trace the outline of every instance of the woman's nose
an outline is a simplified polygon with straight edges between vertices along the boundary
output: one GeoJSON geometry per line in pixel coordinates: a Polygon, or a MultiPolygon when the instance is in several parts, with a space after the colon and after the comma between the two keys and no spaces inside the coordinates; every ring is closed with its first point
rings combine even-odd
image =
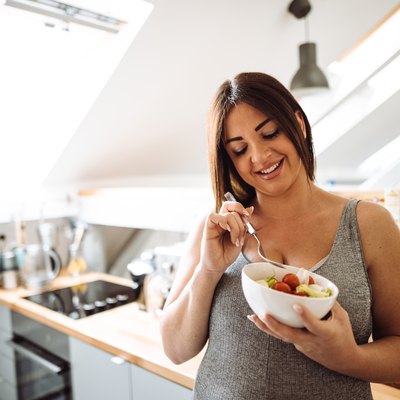
{"type": "Polygon", "coordinates": [[[253,163],[263,163],[268,157],[270,153],[270,149],[266,147],[265,148],[260,146],[254,146],[252,150],[251,151],[250,158],[253,163]]]}

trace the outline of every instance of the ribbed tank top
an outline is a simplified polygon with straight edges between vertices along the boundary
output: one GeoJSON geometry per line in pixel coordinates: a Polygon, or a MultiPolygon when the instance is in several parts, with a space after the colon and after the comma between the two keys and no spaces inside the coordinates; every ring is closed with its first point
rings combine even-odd
{"type": "MultiPolygon", "coordinates": [[[[245,300],[241,286],[241,272],[243,267],[250,262],[241,253],[238,258],[226,271],[216,287],[209,322],[209,338],[207,350],[198,371],[193,394],[195,400],[256,400],[260,399],[283,400],[293,399],[316,400],[357,400],[372,399],[370,383],[337,373],[324,367],[310,359],[297,350],[292,344],[284,342],[260,331],[247,317],[252,311],[245,300]]],[[[344,208],[334,242],[326,260],[319,264],[315,272],[335,282],[339,289],[338,301],[349,315],[357,344],[367,343],[372,331],[371,300],[371,292],[369,280],[364,262],[356,218],[357,200],[350,200],[344,208]]]]}

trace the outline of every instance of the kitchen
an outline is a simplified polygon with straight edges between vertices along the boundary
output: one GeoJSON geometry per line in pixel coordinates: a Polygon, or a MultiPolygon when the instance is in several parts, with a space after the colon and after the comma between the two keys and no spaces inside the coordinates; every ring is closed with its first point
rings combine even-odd
{"type": "MultiPolygon", "coordinates": [[[[107,273],[106,278],[131,285],[126,265],[146,250],[182,242],[194,221],[213,205],[207,174],[205,125],[207,109],[214,89],[226,77],[243,70],[265,70],[288,84],[298,65],[297,45],[304,39],[303,24],[286,11],[288,4],[270,2],[199,2],[194,5],[176,1],[166,4],[152,0],[152,10],[146,8],[142,28],[125,36],[103,74],[92,78],[90,65],[81,70],[86,80],[78,79],[70,59],[70,80],[66,73],[62,82],[51,76],[54,90],[40,91],[41,79],[32,86],[36,76],[27,72],[18,78],[34,89],[19,98],[1,96],[2,109],[6,110],[2,132],[3,143],[11,139],[10,159],[3,157],[2,176],[7,192],[2,195],[1,232],[5,234],[8,245],[20,241],[21,223],[26,232],[21,242],[38,243],[37,222],[50,221],[63,230],[72,221],[83,220],[89,227],[83,242],[84,257],[91,273],[107,273]],[[18,114],[24,112],[31,129],[27,130],[18,114]],[[41,162],[35,176],[34,166],[40,158],[41,162]],[[221,30],[220,20],[227,22],[221,30]]],[[[396,107],[399,103],[397,82],[392,82],[395,91],[372,110],[367,108],[368,113],[352,124],[342,136],[328,146],[322,143],[318,163],[321,168],[319,182],[345,194],[363,197],[385,204],[384,189],[399,185],[399,156],[386,165],[359,167],[381,148],[396,141],[399,132],[394,127],[396,107]]],[[[137,366],[170,382],[190,388],[197,362],[178,367],[169,362],[155,345],[143,353],[135,337],[147,337],[145,332],[126,331],[124,326],[111,333],[109,326],[132,320],[132,315],[151,331],[147,333],[153,343],[160,343],[148,314],[131,309],[139,306],[135,303],[77,321],[71,321],[64,316],[45,311],[39,306],[20,299],[21,295],[32,293],[23,288],[2,290],[0,300],[8,321],[10,309],[95,346],[128,362],[124,374],[130,375],[130,367],[137,366]],[[105,330],[106,339],[98,333],[105,330]]],[[[398,1],[340,2],[314,1],[309,20],[310,37],[318,43],[318,63],[324,70],[377,27],[398,7],[398,1]]],[[[53,288],[60,288],[78,282],[66,274],[49,285],[53,288]]],[[[66,264],[68,244],[60,247],[61,260],[66,264]]],[[[324,122],[320,115],[313,115],[315,129],[324,122]]],[[[9,68],[4,75],[11,81],[12,60],[10,56],[9,68]]],[[[343,100],[331,108],[339,111],[343,100]]],[[[91,61],[104,62],[98,54],[91,61]]],[[[89,7],[87,3],[74,2],[79,5],[89,7]]],[[[335,113],[321,110],[322,115],[335,113]]],[[[81,278],[92,280],[94,275],[81,278]]]]}

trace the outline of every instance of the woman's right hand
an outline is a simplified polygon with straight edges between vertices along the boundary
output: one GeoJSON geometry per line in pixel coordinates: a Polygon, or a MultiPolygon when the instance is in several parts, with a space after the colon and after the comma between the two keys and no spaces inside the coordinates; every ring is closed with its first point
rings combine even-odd
{"type": "Polygon", "coordinates": [[[201,252],[201,263],[207,272],[222,274],[237,258],[242,248],[247,229],[245,223],[250,217],[253,212],[253,207],[245,208],[241,203],[232,201],[227,201],[222,204],[219,213],[212,213],[207,217],[204,229],[201,252]]]}

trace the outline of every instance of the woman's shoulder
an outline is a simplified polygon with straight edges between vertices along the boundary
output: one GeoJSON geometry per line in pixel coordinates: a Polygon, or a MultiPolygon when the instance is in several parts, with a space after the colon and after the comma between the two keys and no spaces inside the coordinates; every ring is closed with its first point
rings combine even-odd
{"type": "Polygon", "coordinates": [[[360,200],[357,205],[357,217],[358,223],[361,229],[366,228],[376,228],[374,229],[385,228],[396,225],[393,217],[389,211],[383,206],[379,204],[368,201],[360,200]]]}
{"type": "Polygon", "coordinates": [[[352,202],[356,202],[356,212],[357,224],[361,235],[365,238],[371,238],[371,240],[375,240],[377,235],[381,235],[388,232],[392,233],[398,231],[399,228],[396,224],[392,215],[384,206],[370,201],[360,200],[353,198],[347,198],[333,193],[325,192],[324,200],[327,209],[334,210],[337,214],[340,210],[344,210],[352,202]]]}
{"type": "Polygon", "coordinates": [[[387,209],[381,205],[367,201],[360,201],[357,206],[357,222],[363,246],[365,257],[367,261],[379,258],[383,255],[389,257],[396,254],[399,255],[400,243],[400,230],[393,217],[387,209]]]}
{"type": "Polygon", "coordinates": [[[332,209],[337,208],[343,209],[352,202],[356,202],[356,212],[358,225],[363,229],[365,227],[374,226],[376,227],[395,224],[393,217],[387,209],[381,205],[370,201],[360,200],[353,198],[344,197],[334,193],[329,192],[325,192],[326,205],[331,207],[332,209]]]}

